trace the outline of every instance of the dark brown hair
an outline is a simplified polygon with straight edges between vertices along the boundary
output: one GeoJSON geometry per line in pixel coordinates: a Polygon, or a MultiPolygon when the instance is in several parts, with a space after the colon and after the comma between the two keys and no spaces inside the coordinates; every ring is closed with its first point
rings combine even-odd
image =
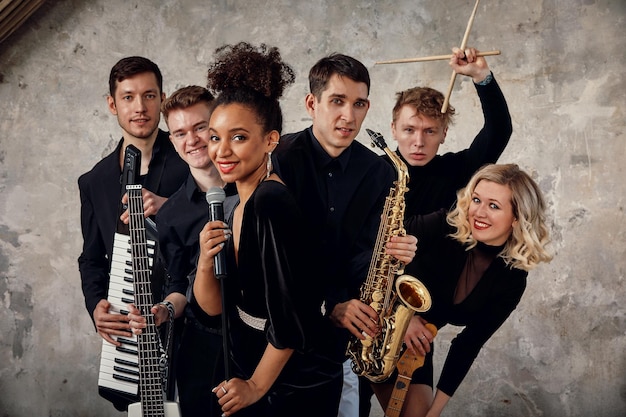
{"type": "Polygon", "coordinates": [[[138,56],[130,56],[122,59],[115,64],[111,70],[109,80],[109,92],[112,97],[115,97],[115,94],[117,83],[135,75],[143,73],[151,73],[155,74],[160,94],[163,90],[162,86],[163,82],[162,75],[158,66],[150,60],[146,58],[138,56]]]}
{"type": "Polygon", "coordinates": [[[342,77],[346,77],[356,82],[366,83],[368,96],[370,88],[370,79],[368,70],[361,62],[349,56],[336,53],[330,55],[321,59],[310,69],[309,76],[309,81],[310,93],[314,95],[319,101],[323,92],[326,88],[331,77],[336,74],[342,77]]]}

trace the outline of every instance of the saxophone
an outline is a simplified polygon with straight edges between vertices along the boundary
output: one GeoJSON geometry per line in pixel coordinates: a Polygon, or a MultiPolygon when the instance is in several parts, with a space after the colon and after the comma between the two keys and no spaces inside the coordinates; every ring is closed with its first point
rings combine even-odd
{"type": "Polygon", "coordinates": [[[404,264],[385,252],[385,246],[392,236],[404,236],[406,232],[403,225],[405,206],[404,195],[408,189],[406,185],[409,179],[408,169],[402,160],[388,148],[381,134],[366,129],[374,144],[383,150],[391,160],[397,171],[398,177],[387,196],[367,277],[360,290],[360,300],[373,308],[378,313],[378,326],[381,331],[373,338],[366,334],[364,340],[354,337],[349,342],[346,354],[351,358],[353,371],[358,375],[363,376],[374,382],[381,382],[388,378],[395,368],[401,353],[404,335],[415,312],[425,312],[431,307],[431,297],[426,287],[417,279],[404,273],[404,264]]]}

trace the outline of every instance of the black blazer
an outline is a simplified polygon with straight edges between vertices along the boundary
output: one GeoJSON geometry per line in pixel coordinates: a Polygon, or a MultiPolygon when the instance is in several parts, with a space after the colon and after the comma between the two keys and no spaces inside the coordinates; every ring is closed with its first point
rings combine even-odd
{"type": "MultiPolygon", "coordinates": [[[[123,139],[113,152],[100,161],[88,172],[80,176],[78,180],[81,204],[81,225],[83,237],[83,249],[78,261],[86,307],[93,320],[93,311],[98,302],[107,297],[110,267],[113,248],[113,240],[120,214],[120,201],[123,194],[119,158],[122,147],[123,139]]],[[[188,166],[177,154],[166,132],[159,130],[149,167],[149,172],[142,180],[143,187],[160,196],[169,197],[183,184],[189,172],[188,166]]]]}

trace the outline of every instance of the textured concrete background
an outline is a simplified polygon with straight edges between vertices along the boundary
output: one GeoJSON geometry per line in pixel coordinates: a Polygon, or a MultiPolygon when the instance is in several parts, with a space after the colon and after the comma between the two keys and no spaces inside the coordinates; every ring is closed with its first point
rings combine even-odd
{"type": "MultiPolygon", "coordinates": [[[[283,102],[288,133],[311,124],[303,107],[308,68],[319,58],[335,50],[352,55],[366,63],[372,75],[372,107],[364,125],[389,136],[390,115],[395,92],[420,83],[446,91],[450,73],[446,62],[375,66],[377,60],[448,53],[451,47],[460,43],[474,0],[288,1],[187,0],[175,1],[66,0],[48,2],[0,47],[0,406],[0,416],[120,416],[96,391],[100,343],[84,307],[76,261],[81,249],[77,177],[112,149],[121,134],[114,117],[107,111],[105,99],[109,69],[121,57],[140,53],[161,65],[167,94],[186,84],[205,84],[205,72],[215,47],[241,40],[276,45],[297,71],[297,83],[289,89],[283,102]]],[[[626,416],[625,219],[625,60],[624,35],[626,4],[623,0],[530,0],[526,1],[482,0],[468,44],[483,50],[502,49],[502,55],[488,60],[508,100],[515,132],[500,162],[515,162],[533,173],[547,196],[555,260],[530,273],[528,289],[518,309],[485,347],[444,414],[450,416],[626,416]]],[[[451,101],[459,113],[442,151],[456,150],[467,145],[482,123],[479,105],[470,81],[458,79],[451,101]]],[[[439,353],[449,346],[452,330],[443,330],[436,342],[439,353]]]]}

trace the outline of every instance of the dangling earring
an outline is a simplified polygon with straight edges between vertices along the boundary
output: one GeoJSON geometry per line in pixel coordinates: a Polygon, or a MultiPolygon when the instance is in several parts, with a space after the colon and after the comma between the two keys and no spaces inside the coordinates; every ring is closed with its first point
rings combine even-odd
{"type": "MultiPolygon", "coordinates": [[[[272,151],[269,151],[268,154],[268,159],[266,165],[266,180],[271,175],[272,171],[272,161],[271,159],[272,151]]],[[[276,145],[280,142],[276,141],[273,141],[275,142],[271,142],[271,144],[276,144],[276,145]]]]}
{"type": "Polygon", "coordinates": [[[267,155],[268,155],[268,159],[266,165],[266,179],[269,178],[272,172],[272,161],[271,159],[272,151],[269,151],[267,155]]]}

